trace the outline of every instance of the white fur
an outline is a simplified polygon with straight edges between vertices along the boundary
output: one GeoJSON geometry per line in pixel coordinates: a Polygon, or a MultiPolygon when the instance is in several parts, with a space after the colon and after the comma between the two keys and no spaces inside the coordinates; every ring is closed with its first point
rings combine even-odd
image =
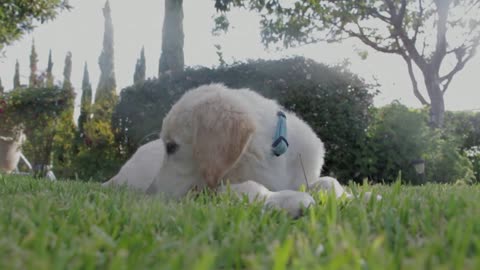
{"type": "Polygon", "coordinates": [[[165,147],[162,140],[155,140],[144,145],[137,149],[133,156],[125,163],[117,174],[108,181],[102,184],[103,186],[120,185],[125,185],[141,191],[146,191],[153,181],[155,177],[159,174],[161,165],[163,161],[165,153],[165,147]]]}
{"type": "Polygon", "coordinates": [[[109,183],[124,183],[150,193],[162,193],[168,197],[179,198],[193,188],[206,186],[215,187],[217,180],[228,180],[231,184],[231,189],[238,194],[247,194],[250,200],[257,199],[265,200],[265,205],[285,209],[294,217],[304,208],[315,202],[312,197],[306,193],[296,191],[307,181],[310,187],[334,191],[337,197],[344,195],[351,197],[335,179],[330,177],[319,178],[324,161],[325,150],[322,142],[308,125],[293,113],[286,111],[276,102],[248,89],[229,89],[221,84],[210,84],[188,91],[172,108],[163,121],[163,125],[159,140],[141,147],[109,183]],[[271,146],[277,122],[277,111],[283,111],[286,115],[289,147],[286,153],[278,157],[273,156],[271,146]],[[174,142],[179,145],[178,151],[171,155],[165,155],[163,143],[174,142]]]}

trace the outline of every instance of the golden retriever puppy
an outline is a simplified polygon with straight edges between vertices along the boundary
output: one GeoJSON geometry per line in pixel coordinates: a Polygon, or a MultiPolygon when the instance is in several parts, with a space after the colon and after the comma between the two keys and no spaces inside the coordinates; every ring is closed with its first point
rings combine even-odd
{"type": "Polygon", "coordinates": [[[351,197],[335,179],[330,177],[320,177],[325,155],[324,145],[309,126],[294,114],[285,110],[276,102],[248,89],[230,89],[220,83],[200,86],[187,92],[176,102],[163,120],[163,126],[158,140],[142,146],[122,168],[119,173],[104,185],[125,184],[149,193],[162,193],[168,197],[179,198],[185,195],[190,189],[207,187],[222,192],[226,190],[223,181],[229,180],[231,191],[239,195],[246,195],[252,201],[256,199],[264,200],[266,206],[284,209],[293,216],[298,216],[304,208],[315,202],[309,194],[296,191],[305,183],[311,188],[319,188],[334,191],[337,197],[344,195],[351,197]],[[283,151],[275,153],[272,145],[280,138],[283,142],[283,151]],[[279,123],[283,123],[284,127],[283,133],[278,133],[279,123]]]}
{"type": "Polygon", "coordinates": [[[160,171],[160,167],[163,162],[165,154],[165,146],[162,140],[155,140],[139,147],[132,157],[125,163],[117,174],[108,181],[102,184],[103,186],[118,185],[124,185],[140,191],[146,191],[160,171]]]}

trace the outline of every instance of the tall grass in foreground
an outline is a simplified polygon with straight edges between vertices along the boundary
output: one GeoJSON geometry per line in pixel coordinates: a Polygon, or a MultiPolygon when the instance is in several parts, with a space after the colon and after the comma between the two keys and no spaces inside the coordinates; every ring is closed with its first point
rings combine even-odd
{"type": "Polygon", "coordinates": [[[51,182],[23,177],[0,177],[0,269],[277,269],[480,269],[480,186],[461,186],[430,184],[420,187],[402,186],[398,184],[387,186],[353,187],[358,193],[370,188],[385,198],[380,202],[357,200],[349,201],[339,200],[322,193],[314,194],[319,204],[308,210],[305,216],[297,220],[289,219],[284,212],[263,211],[260,203],[250,204],[226,195],[214,196],[203,194],[186,198],[178,202],[167,202],[157,197],[150,197],[123,189],[103,189],[99,184],[76,182],[51,182]]]}

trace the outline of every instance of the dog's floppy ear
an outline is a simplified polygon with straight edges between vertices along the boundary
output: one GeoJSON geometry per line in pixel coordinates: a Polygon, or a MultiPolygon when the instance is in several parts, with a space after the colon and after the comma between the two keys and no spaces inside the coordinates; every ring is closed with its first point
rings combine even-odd
{"type": "Polygon", "coordinates": [[[199,167],[200,172],[207,185],[212,188],[216,187],[221,179],[235,164],[239,160],[247,145],[255,128],[252,119],[244,112],[237,109],[222,98],[219,97],[207,102],[200,104],[194,108],[193,150],[194,157],[199,167]]]}

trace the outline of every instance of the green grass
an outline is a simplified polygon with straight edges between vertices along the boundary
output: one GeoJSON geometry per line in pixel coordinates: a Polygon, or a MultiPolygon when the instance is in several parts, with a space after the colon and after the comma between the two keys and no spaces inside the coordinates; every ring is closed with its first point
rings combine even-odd
{"type": "MultiPolygon", "coordinates": [[[[104,189],[97,184],[76,182],[50,182],[22,177],[0,177],[0,269],[252,269],[480,269],[480,186],[428,185],[421,187],[410,187],[398,185],[368,187],[385,196],[382,202],[339,201],[322,193],[314,194],[319,204],[310,209],[304,217],[296,220],[289,219],[283,212],[263,211],[260,204],[249,205],[242,201],[224,196],[210,196],[205,194],[195,197],[191,196],[178,202],[167,202],[157,197],[149,197],[123,189],[104,189]]],[[[367,187],[357,187],[358,192],[367,187]]]]}

